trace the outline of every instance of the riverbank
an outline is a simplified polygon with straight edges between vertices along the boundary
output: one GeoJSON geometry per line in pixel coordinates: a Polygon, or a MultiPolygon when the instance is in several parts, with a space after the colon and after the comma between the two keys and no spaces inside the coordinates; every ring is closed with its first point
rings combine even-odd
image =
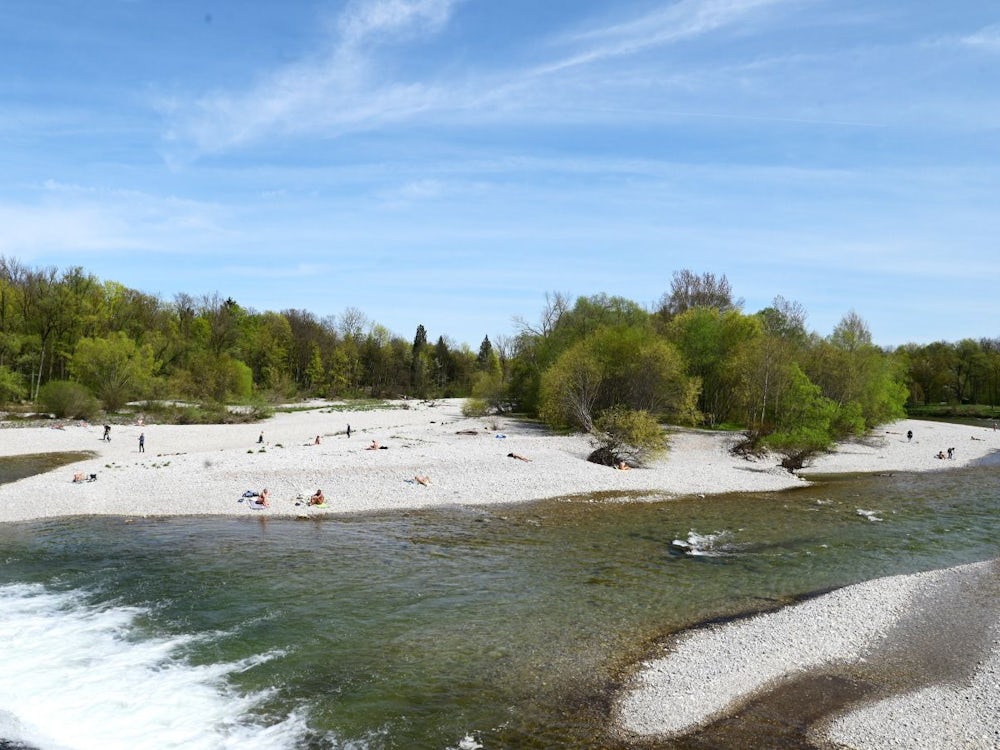
{"type": "MultiPolygon", "coordinates": [[[[354,412],[317,401],[315,408],[278,414],[259,424],[217,425],[115,425],[107,442],[100,425],[68,423],[60,427],[12,427],[0,429],[0,456],[88,450],[93,456],[56,471],[0,486],[0,523],[85,514],[135,516],[259,514],[266,516],[294,516],[442,506],[518,503],[566,495],[601,493],[649,494],[658,497],[736,492],[771,492],[801,486],[807,480],[781,469],[775,456],[749,460],[731,455],[729,448],[740,436],[685,429],[671,434],[669,452],[643,467],[624,472],[585,461],[592,447],[586,436],[556,436],[536,425],[505,418],[467,418],[461,415],[461,399],[433,403],[396,402],[389,408],[354,412]],[[261,508],[242,495],[269,489],[269,507],[261,508]],[[321,488],[328,502],[322,509],[308,506],[305,499],[321,488]],[[98,477],[94,482],[72,482],[75,474],[98,477]],[[426,485],[414,481],[417,476],[430,478],[426,485]],[[374,440],[382,449],[368,450],[374,440]]],[[[937,470],[964,465],[1000,448],[1000,431],[934,422],[903,421],[881,430],[864,442],[845,444],[806,468],[815,473],[937,470]],[[955,447],[954,459],[936,459],[936,453],[955,447]]]]}
{"type": "Polygon", "coordinates": [[[878,579],[847,587],[778,611],[680,634],[664,645],[667,655],[646,662],[616,706],[617,723],[632,737],[672,737],[710,726],[714,720],[738,713],[752,702],[767,704],[771,696],[790,689],[804,694],[819,693],[820,708],[810,707],[809,713],[819,717],[807,733],[808,741],[818,748],[881,750],[989,750],[1000,747],[1000,730],[996,723],[1000,701],[1000,562],[990,561],[942,570],[878,579]],[[834,686],[839,682],[851,684],[853,693],[844,712],[834,686]],[[823,700],[833,704],[828,716],[822,709],[823,700]]]}

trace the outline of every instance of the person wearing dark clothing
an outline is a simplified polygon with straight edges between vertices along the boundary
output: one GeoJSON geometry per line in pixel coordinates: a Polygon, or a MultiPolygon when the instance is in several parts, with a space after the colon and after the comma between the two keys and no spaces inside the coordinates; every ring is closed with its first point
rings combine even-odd
{"type": "Polygon", "coordinates": [[[107,424],[103,425],[103,433],[102,440],[110,442],[110,436],[111,426],[107,424]]]}
{"type": "Polygon", "coordinates": [[[140,433],[138,440],[138,448],[140,453],[144,453],[144,441],[145,443],[144,433],[140,433]]]}

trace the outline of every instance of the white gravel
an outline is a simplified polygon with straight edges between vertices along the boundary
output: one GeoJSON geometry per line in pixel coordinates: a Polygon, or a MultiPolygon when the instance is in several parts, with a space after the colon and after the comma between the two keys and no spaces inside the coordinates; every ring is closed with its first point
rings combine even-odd
{"type": "MultiPolygon", "coordinates": [[[[0,430],[0,456],[65,451],[93,451],[96,457],[0,487],[0,522],[73,515],[219,515],[230,514],[295,515],[470,504],[514,503],[567,495],[601,492],[649,493],[656,497],[734,492],[766,492],[801,486],[806,481],[783,470],[774,456],[752,461],[730,455],[729,448],[739,436],[693,430],[672,433],[669,453],[642,468],[622,472],[584,460],[593,447],[584,436],[555,436],[538,427],[502,418],[471,419],[461,416],[461,399],[430,404],[407,402],[407,407],[354,412],[336,411],[321,403],[312,410],[278,414],[261,424],[192,426],[145,424],[113,426],[111,442],[101,441],[102,426],[68,422],[63,428],[6,426],[0,430]],[[244,491],[266,488],[271,492],[271,508],[253,512],[239,499],[244,491]],[[307,509],[300,500],[321,488],[329,501],[326,510],[307,509]],[[76,472],[99,475],[96,482],[71,483],[76,472]],[[430,486],[418,485],[411,480],[418,474],[431,477],[430,486]],[[365,451],[373,439],[389,449],[365,451]],[[138,435],[145,434],[145,453],[138,453],[138,435]],[[512,452],[532,459],[525,463],[508,457],[512,452]],[[262,429],[266,443],[256,443],[262,429]]],[[[903,421],[868,445],[850,444],[819,460],[809,469],[820,472],[942,469],[956,467],[1000,447],[1000,433],[970,427],[903,421]],[[931,450],[961,445],[953,461],[933,459],[931,450]],[[912,428],[917,436],[911,444],[898,434],[912,428]]]]}

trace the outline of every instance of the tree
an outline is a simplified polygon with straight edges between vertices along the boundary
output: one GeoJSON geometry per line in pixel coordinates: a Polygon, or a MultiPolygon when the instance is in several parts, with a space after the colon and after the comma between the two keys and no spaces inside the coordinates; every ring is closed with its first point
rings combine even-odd
{"type": "Polygon", "coordinates": [[[577,428],[589,433],[594,429],[593,412],[599,396],[603,378],[602,366],[585,342],[580,342],[563,354],[556,363],[544,372],[541,379],[539,416],[552,426],[577,428]]]}
{"type": "Polygon", "coordinates": [[[288,320],[280,313],[267,312],[260,314],[246,314],[241,317],[236,349],[242,361],[250,367],[253,374],[254,384],[280,393],[289,376],[289,352],[292,345],[292,331],[288,320]]]}
{"type": "Polygon", "coordinates": [[[908,397],[903,360],[892,356],[871,344],[871,335],[865,322],[852,311],[845,316],[828,339],[812,341],[804,359],[803,368],[809,379],[820,387],[823,395],[835,403],[838,411],[834,423],[834,433],[837,438],[845,437],[905,415],[904,405],[908,397]]]}
{"type": "Polygon", "coordinates": [[[20,373],[13,371],[8,367],[4,365],[0,365],[0,404],[6,405],[12,401],[23,399],[27,394],[27,388],[20,373]]]}
{"type": "Polygon", "coordinates": [[[119,410],[128,400],[139,393],[153,375],[154,359],[149,346],[139,346],[122,332],[115,332],[104,338],[83,338],[78,341],[70,364],[72,375],[92,391],[102,402],[107,411],[119,410]]]}
{"type": "Polygon", "coordinates": [[[788,407],[782,414],[780,422],[770,434],[763,438],[763,445],[784,455],[783,466],[791,471],[800,469],[809,457],[829,447],[835,439],[833,423],[837,413],[837,405],[822,395],[820,388],[811,382],[798,366],[793,364],[790,369],[787,403],[788,407]]]}
{"type": "Polygon", "coordinates": [[[494,358],[493,348],[488,336],[484,336],[479,349],[476,362],[477,370],[484,371],[491,369],[494,358]]]}
{"type": "Polygon", "coordinates": [[[539,415],[552,425],[578,428],[589,432],[593,430],[595,416],[606,409],[617,406],[667,416],[686,422],[696,417],[697,384],[684,373],[683,360],[674,347],[649,330],[619,327],[599,329],[567,350],[542,374],[539,415]]]}
{"type": "Polygon", "coordinates": [[[746,350],[754,346],[763,334],[760,321],[750,316],[745,316],[735,309],[725,312],[709,307],[695,307],[675,316],[666,327],[665,335],[678,349],[687,365],[687,373],[701,381],[701,393],[698,406],[706,422],[712,426],[727,422],[740,422],[743,416],[740,388],[746,373],[739,363],[746,363],[746,350]]]}
{"type": "Polygon", "coordinates": [[[239,339],[240,323],[245,314],[242,308],[230,297],[222,300],[217,293],[202,297],[200,315],[209,323],[209,346],[213,353],[217,356],[233,352],[239,339]]]}
{"type": "Polygon", "coordinates": [[[686,268],[673,273],[670,292],[664,294],[660,301],[658,313],[664,320],[668,320],[691,309],[698,308],[710,308],[723,313],[742,309],[743,299],[734,299],[729,281],[725,275],[717,279],[713,273],[705,273],[699,276],[686,268]]]}

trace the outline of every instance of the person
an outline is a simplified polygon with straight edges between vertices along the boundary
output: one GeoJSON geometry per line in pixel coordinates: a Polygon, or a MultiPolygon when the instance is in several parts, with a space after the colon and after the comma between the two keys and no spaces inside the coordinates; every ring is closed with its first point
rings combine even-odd
{"type": "Polygon", "coordinates": [[[523,461],[528,462],[532,460],[518,454],[512,452],[507,454],[507,457],[509,457],[523,461]]]}
{"type": "Polygon", "coordinates": [[[321,439],[320,435],[316,435],[314,443],[314,445],[318,445],[321,444],[321,439]]]}
{"type": "Polygon", "coordinates": [[[72,482],[77,483],[84,482],[86,479],[85,473],[79,472],[74,474],[72,482]]]}
{"type": "Polygon", "coordinates": [[[265,432],[261,431],[258,438],[257,443],[259,444],[263,444],[264,442],[264,433],[265,432]]]}
{"type": "Polygon", "coordinates": [[[952,459],[954,458],[954,454],[955,448],[951,447],[947,449],[947,455],[948,459],[952,459]]]}
{"type": "Polygon", "coordinates": [[[138,448],[140,453],[144,453],[144,441],[145,443],[144,433],[140,433],[138,440],[138,448]]]}
{"type": "Polygon", "coordinates": [[[376,450],[380,449],[380,446],[378,442],[374,440],[372,440],[371,444],[365,449],[368,450],[376,450]]]}
{"type": "Polygon", "coordinates": [[[110,436],[111,426],[106,423],[103,427],[103,433],[102,440],[110,442],[110,436]]]}
{"type": "Polygon", "coordinates": [[[630,470],[632,467],[623,460],[620,460],[615,466],[616,469],[625,471],[626,470],[630,470]]]}
{"type": "Polygon", "coordinates": [[[913,434],[912,430],[908,430],[906,434],[908,442],[912,441],[912,438],[913,434]]]}
{"type": "Polygon", "coordinates": [[[431,483],[429,476],[423,475],[417,475],[413,478],[415,482],[422,485],[427,486],[431,483]]]}
{"type": "Polygon", "coordinates": [[[945,458],[945,454],[943,451],[939,451],[937,455],[936,454],[936,458],[940,459],[944,459],[945,458]]]}
{"type": "Polygon", "coordinates": [[[352,430],[350,424],[347,424],[347,426],[346,433],[348,438],[350,438],[352,430]]]}
{"type": "Polygon", "coordinates": [[[269,507],[269,490],[265,487],[261,492],[257,500],[254,501],[255,503],[264,507],[269,507]]]}
{"type": "Polygon", "coordinates": [[[321,505],[325,504],[325,497],[321,489],[317,489],[316,493],[310,497],[308,504],[311,505],[321,505]]]}

